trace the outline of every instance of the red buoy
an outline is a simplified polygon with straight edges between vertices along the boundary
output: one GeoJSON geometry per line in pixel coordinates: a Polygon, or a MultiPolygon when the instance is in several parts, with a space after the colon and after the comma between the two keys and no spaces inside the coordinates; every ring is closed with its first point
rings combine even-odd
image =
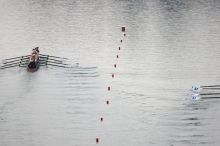
{"type": "Polygon", "coordinates": [[[112,78],[114,78],[114,74],[112,74],[112,78]]]}
{"type": "Polygon", "coordinates": [[[109,101],[107,99],[106,104],[109,104],[109,101]]]}
{"type": "Polygon", "coordinates": [[[116,68],[116,64],[114,64],[115,69],[116,68]]]}
{"type": "Polygon", "coordinates": [[[110,85],[108,88],[108,91],[110,91],[110,85]]]}
{"type": "Polygon", "coordinates": [[[96,143],[99,143],[99,138],[96,138],[96,143]]]}

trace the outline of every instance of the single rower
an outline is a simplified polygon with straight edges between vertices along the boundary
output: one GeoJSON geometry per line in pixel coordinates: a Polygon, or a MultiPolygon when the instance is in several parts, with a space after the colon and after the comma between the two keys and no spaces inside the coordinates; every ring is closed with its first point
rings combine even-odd
{"type": "Polygon", "coordinates": [[[36,63],[39,59],[39,47],[35,47],[37,48],[32,49],[32,52],[30,56],[30,61],[29,68],[35,68],[36,67],[36,63]]]}

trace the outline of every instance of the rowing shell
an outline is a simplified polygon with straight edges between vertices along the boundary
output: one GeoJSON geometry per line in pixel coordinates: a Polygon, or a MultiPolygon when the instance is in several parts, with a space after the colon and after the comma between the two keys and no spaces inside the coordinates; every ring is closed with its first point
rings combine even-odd
{"type": "Polygon", "coordinates": [[[200,86],[196,85],[194,85],[194,87],[193,85],[191,89],[194,93],[198,93],[202,91],[202,88],[200,86]]]}
{"type": "Polygon", "coordinates": [[[35,63],[35,67],[34,68],[30,68],[30,62],[27,68],[27,71],[30,72],[34,72],[38,70],[40,66],[40,61],[39,60],[35,63]]]}

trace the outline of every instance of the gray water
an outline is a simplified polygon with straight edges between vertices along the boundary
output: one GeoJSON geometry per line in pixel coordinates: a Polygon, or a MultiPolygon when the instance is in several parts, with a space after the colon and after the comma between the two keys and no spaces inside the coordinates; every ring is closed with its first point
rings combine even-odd
{"type": "Polygon", "coordinates": [[[56,0],[0,0],[0,58],[2,59],[29,54],[32,48],[39,46],[41,53],[70,58],[71,64],[79,63],[81,69],[77,68],[66,69],[54,67],[41,67],[36,73],[29,73],[23,68],[15,68],[0,70],[0,146],[91,146],[96,145],[95,138],[100,137],[99,145],[110,146],[220,146],[220,128],[219,124],[220,118],[220,99],[206,98],[192,102],[189,89],[193,85],[211,85],[220,84],[220,0],[214,0],[135,0],[56,0]],[[121,26],[126,26],[126,38],[121,31],[121,26]],[[111,73],[115,73],[115,78],[111,79],[111,73]],[[111,86],[111,91],[107,91],[107,86],[111,86]],[[104,121],[100,123],[100,117],[104,117],[104,121]],[[109,105],[105,104],[106,100],[110,101],[109,105]],[[117,62],[117,68],[112,67],[117,62]],[[124,43],[119,43],[122,38],[124,43]],[[119,59],[115,58],[118,53],[119,59]],[[122,49],[118,50],[119,45],[122,49]]]}

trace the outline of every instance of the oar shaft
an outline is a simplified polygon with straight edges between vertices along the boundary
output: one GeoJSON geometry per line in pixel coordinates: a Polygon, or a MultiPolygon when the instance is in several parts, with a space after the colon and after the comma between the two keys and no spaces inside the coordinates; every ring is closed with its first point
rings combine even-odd
{"type": "Polygon", "coordinates": [[[67,59],[69,58],[67,58],[61,57],[48,55],[40,54],[39,55],[43,57],[47,57],[50,58],[50,57],[54,58],[67,59]]]}
{"type": "Polygon", "coordinates": [[[18,66],[20,64],[15,64],[17,65],[6,66],[2,66],[0,69],[2,69],[14,67],[18,66]]]}
{"type": "Polygon", "coordinates": [[[46,64],[48,65],[55,66],[59,67],[68,68],[68,66],[59,65],[55,64],[46,64]]]}
{"type": "Polygon", "coordinates": [[[63,59],[69,59],[67,58],[61,57],[53,56],[48,56],[50,57],[63,59]]]}
{"type": "Polygon", "coordinates": [[[39,54],[39,57],[42,58],[48,58],[49,56],[50,55],[39,54]]]}
{"type": "Polygon", "coordinates": [[[1,64],[7,65],[8,64],[15,63],[19,63],[21,61],[19,60],[13,60],[15,61],[4,62],[1,64]]]}
{"type": "Polygon", "coordinates": [[[19,62],[16,63],[8,64],[3,65],[2,67],[12,66],[13,65],[19,65],[21,63],[19,62]]]}
{"type": "Polygon", "coordinates": [[[48,61],[50,61],[53,60],[51,61],[63,62],[63,61],[51,58],[49,58],[48,61]]]}
{"type": "Polygon", "coordinates": [[[220,93],[202,93],[204,94],[199,94],[202,95],[219,95],[220,93]]]}
{"type": "Polygon", "coordinates": [[[24,56],[15,57],[11,58],[5,59],[3,61],[15,59],[24,57],[28,57],[30,55],[26,55],[24,56]]]}
{"type": "Polygon", "coordinates": [[[44,64],[48,64],[52,63],[53,64],[64,65],[68,65],[70,64],[66,64],[61,62],[47,61],[42,61],[39,63],[44,64]]]}
{"type": "Polygon", "coordinates": [[[22,59],[14,59],[16,60],[6,61],[3,60],[2,63],[5,64],[17,61],[20,61],[22,59]]]}
{"type": "Polygon", "coordinates": [[[23,60],[19,59],[5,62],[3,62],[3,64],[14,63],[22,61],[28,61],[30,59],[26,58],[21,59],[23,60]]]}
{"type": "Polygon", "coordinates": [[[20,58],[22,57],[14,57],[12,58],[5,59],[2,61],[10,60],[20,58]]]}
{"type": "Polygon", "coordinates": [[[220,86],[219,88],[204,88],[202,89],[209,90],[220,90],[220,86]]]}
{"type": "Polygon", "coordinates": [[[202,97],[202,99],[219,99],[220,97],[216,96],[214,97],[202,97]]]}
{"type": "Polygon", "coordinates": [[[60,64],[65,65],[69,65],[61,62],[48,61],[48,63],[60,64]]]}
{"type": "Polygon", "coordinates": [[[202,88],[209,87],[220,87],[220,85],[212,85],[208,86],[201,86],[202,88]]]}

